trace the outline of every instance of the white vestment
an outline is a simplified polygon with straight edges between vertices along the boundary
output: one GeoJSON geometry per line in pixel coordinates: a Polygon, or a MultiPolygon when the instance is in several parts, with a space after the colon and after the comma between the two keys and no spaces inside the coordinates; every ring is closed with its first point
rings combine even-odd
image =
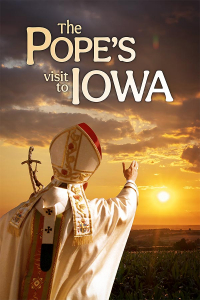
{"type": "MultiPolygon", "coordinates": [[[[73,228],[72,208],[69,199],[66,197],[63,204],[58,204],[56,208],[57,214],[64,209],[64,213],[62,230],[59,250],[54,269],[53,279],[49,299],[54,300],[108,300],[125,245],[133,222],[137,206],[138,196],[134,185],[128,182],[116,198],[111,198],[107,200],[100,198],[89,201],[92,219],[93,233],[93,242],[91,243],[79,246],[72,246],[74,233],[73,228]]],[[[42,197],[26,218],[21,230],[20,236],[15,236],[8,231],[8,224],[18,208],[12,210],[3,216],[0,220],[1,246],[0,255],[1,274],[0,285],[0,300],[19,300],[20,290],[26,270],[30,246],[31,246],[31,234],[33,218],[36,209],[41,212],[42,203],[45,198],[45,192],[42,197]]],[[[56,188],[52,188],[53,196],[56,188]]],[[[57,188],[60,191],[65,189],[57,188]]],[[[51,193],[51,188],[47,193],[51,193]]]]}

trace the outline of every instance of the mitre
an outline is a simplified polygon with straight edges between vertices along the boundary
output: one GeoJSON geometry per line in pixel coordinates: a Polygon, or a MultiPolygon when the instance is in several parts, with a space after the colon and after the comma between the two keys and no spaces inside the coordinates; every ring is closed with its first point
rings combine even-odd
{"type": "Polygon", "coordinates": [[[54,137],[51,143],[49,148],[54,175],[54,178],[62,182],[69,183],[86,183],[100,165],[102,155],[99,141],[96,135],[92,129],[85,123],[81,123],[64,130],[54,137]]]}

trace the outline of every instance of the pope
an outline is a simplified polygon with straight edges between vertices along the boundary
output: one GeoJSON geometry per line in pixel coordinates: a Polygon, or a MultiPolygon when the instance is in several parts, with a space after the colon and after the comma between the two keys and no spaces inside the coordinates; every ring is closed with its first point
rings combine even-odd
{"type": "Polygon", "coordinates": [[[0,284],[0,294],[2,300],[29,300],[33,299],[42,300],[108,300],[125,245],[133,222],[138,202],[138,190],[135,182],[138,172],[138,163],[134,160],[128,169],[123,165],[123,174],[127,181],[117,197],[108,199],[98,198],[88,201],[84,190],[89,179],[100,165],[102,156],[100,143],[95,133],[87,124],[82,123],[64,130],[54,137],[50,145],[50,153],[54,176],[50,183],[27,201],[21,204],[3,216],[0,220],[1,243],[0,248],[1,277],[0,284]]]}

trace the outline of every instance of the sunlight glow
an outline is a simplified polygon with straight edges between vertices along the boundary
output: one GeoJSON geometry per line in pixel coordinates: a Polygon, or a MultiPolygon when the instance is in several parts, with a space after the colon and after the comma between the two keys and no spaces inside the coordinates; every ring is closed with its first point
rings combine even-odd
{"type": "Polygon", "coordinates": [[[157,196],[160,202],[164,202],[168,201],[170,197],[169,193],[165,191],[162,191],[158,193],[157,196]]]}

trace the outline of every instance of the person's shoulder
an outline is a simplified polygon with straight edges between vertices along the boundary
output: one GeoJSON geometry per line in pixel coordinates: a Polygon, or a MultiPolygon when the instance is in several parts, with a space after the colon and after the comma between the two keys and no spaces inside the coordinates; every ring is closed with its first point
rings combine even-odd
{"type": "Polygon", "coordinates": [[[0,222],[5,222],[7,219],[9,222],[12,217],[17,211],[25,202],[23,202],[21,203],[17,206],[6,213],[0,217],[0,222]]]}
{"type": "Polygon", "coordinates": [[[89,204],[91,204],[94,205],[92,204],[102,203],[106,201],[104,198],[95,198],[93,199],[87,199],[89,204]]]}
{"type": "Polygon", "coordinates": [[[103,198],[94,198],[90,200],[88,199],[87,198],[89,206],[92,210],[97,209],[98,211],[101,207],[105,206],[105,204],[106,200],[103,198]]]}

